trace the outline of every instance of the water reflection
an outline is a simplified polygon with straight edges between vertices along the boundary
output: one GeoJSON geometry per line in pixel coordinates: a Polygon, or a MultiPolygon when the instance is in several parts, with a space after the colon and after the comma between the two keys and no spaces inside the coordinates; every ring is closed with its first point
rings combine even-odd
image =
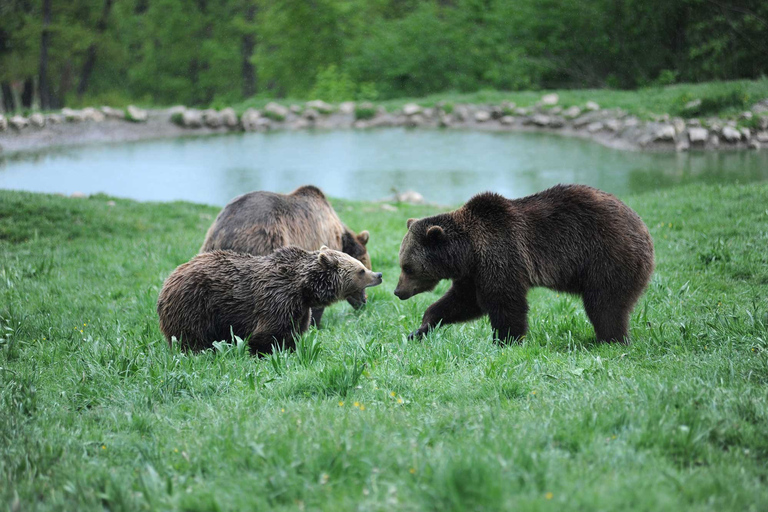
{"type": "Polygon", "coordinates": [[[612,150],[587,141],[541,134],[456,131],[413,131],[390,129],[373,131],[295,132],[238,135],[105,145],[61,150],[0,160],[0,187],[45,192],[99,192],[142,200],[185,200],[222,205],[234,196],[250,190],[288,191],[304,183],[315,183],[332,196],[359,199],[376,199],[391,194],[392,189],[413,189],[423,193],[428,200],[454,205],[481,191],[490,189],[511,197],[529,194],[557,183],[572,182],[589,184],[620,195],[692,182],[748,182],[768,179],[768,152],[642,153],[612,150]]]}

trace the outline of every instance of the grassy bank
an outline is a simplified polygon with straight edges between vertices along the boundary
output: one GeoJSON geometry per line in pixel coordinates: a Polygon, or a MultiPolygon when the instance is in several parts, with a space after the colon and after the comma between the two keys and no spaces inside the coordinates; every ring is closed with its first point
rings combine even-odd
{"type": "Polygon", "coordinates": [[[768,247],[768,185],[690,187],[625,198],[643,217],[655,238],[658,266],[652,285],[633,316],[631,346],[598,345],[578,300],[539,289],[531,293],[531,331],[523,344],[503,348],[492,343],[487,320],[441,329],[422,342],[406,341],[405,334],[418,325],[422,312],[447,286],[401,303],[391,294],[398,276],[397,252],[407,218],[434,212],[430,208],[399,205],[392,213],[375,204],[334,201],[338,212],[354,230],[370,229],[373,269],[384,272],[384,285],[371,290],[369,306],[357,313],[343,303],[326,310],[324,330],[308,332],[297,352],[256,359],[229,345],[197,356],[169,350],[158,330],[154,301],[165,276],[196,252],[217,209],[184,203],[146,204],[97,196],[81,200],[0,190],[0,501],[12,510],[140,510],[512,510],[765,510],[768,506],[768,247]]]}
{"type": "MultiPolygon", "coordinates": [[[[757,102],[768,98],[768,77],[760,80],[749,80],[699,83],[649,87],[633,90],[597,89],[571,89],[536,91],[501,91],[489,90],[463,94],[446,92],[419,98],[405,98],[383,101],[382,105],[390,111],[400,108],[407,103],[417,103],[428,108],[441,102],[452,104],[468,103],[473,104],[499,104],[505,101],[511,101],[522,107],[533,106],[545,94],[556,92],[560,98],[559,105],[566,107],[574,105],[583,106],[588,101],[594,101],[604,108],[619,108],[645,119],[655,115],[667,114],[687,117],[710,116],[733,117],[748,109],[757,102]],[[686,104],[697,99],[702,101],[702,106],[695,109],[685,109],[686,104]]],[[[290,99],[274,100],[263,98],[254,98],[233,106],[239,113],[249,108],[262,108],[270,101],[276,101],[288,105],[294,103],[303,104],[303,100],[290,99]]]]}

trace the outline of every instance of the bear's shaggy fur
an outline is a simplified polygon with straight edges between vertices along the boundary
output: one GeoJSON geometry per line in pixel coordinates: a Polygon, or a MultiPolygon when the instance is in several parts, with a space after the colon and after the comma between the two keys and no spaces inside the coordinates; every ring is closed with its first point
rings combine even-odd
{"type": "Polygon", "coordinates": [[[559,185],[539,193],[513,201],[493,193],[477,194],[459,210],[408,222],[408,230],[400,249],[401,274],[395,293],[402,300],[434,288],[442,278],[454,281],[445,295],[426,310],[420,327],[410,335],[419,338],[439,323],[444,325],[469,320],[487,314],[496,338],[518,340],[527,332],[527,293],[530,288],[540,286],[581,296],[587,314],[600,341],[629,341],[628,327],[630,312],[648,284],[654,268],[654,248],[648,229],[636,213],[612,195],[587,186],[575,185],[559,185]]]}
{"type": "Polygon", "coordinates": [[[349,255],[323,247],[319,251],[309,252],[297,247],[285,247],[265,256],[256,256],[228,251],[216,251],[200,254],[177,268],[166,280],[159,295],[157,306],[161,330],[169,342],[175,336],[185,349],[200,350],[211,347],[214,341],[231,340],[231,333],[248,340],[252,353],[268,351],[275,342],[293,348],[293,335],[303,333],[309,326],[311,308],[323,307],[361,292],[364,288],[381,284],[381,273],[373,273],[349,255]]]}
{"type": "MultiPolygon", "coordinates": [[[[207,232],[201,251],[228,250],[255,255],[266,255],[282,247],[293,245],[309,251],[316,250],[323,246],[346,253],[362,262],[367,269],[371,270],[371,262],[366,248],[369,238],[368,230],[357,235],[343,224],[321,190],[313,186],[302,186],[288,195],[262,191],[251,192],[237,197],[225,206],[207,232]]],[[[357,309],[365,303],[366,296],[363,291],[360,296],[348,298],[349,303],[357,309]]],[[[324,308],[316,308],[312,313],[313,322],[319,326],[324,308]]]]}

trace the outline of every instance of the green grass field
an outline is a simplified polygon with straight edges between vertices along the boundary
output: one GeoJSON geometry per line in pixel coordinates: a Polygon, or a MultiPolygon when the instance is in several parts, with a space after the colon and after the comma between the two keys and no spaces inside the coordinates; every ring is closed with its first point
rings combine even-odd
{"type": "Polygon", "coordinates": [[[0,510],[537,510],[760,511],[768,509],[768,185],[694,186],[624,198],[647,222],[656,243],[657,272],[632,318],[632,345],[598,345],[578,299],[543,290],[531,292],[530,333],[521,345],[494,345],[487,320],[442,328],[421,342],[405,340],[425,309],[448,285],[401,303],[392,294],[398,275],[397,254],[407,218],[433,213],[435,209],[401,205],[392,213],[373,203],[333,202],[343,220],[355,230],[370,229],[373,268],[384,273],[384,285],[370,290],[370,304],[356,313],[344,302],[327,309],[322,331],[309,330],[295,351],[256,359],[235,345],[220,344],[215,350],[193,356],[169,349],[159,331],[154,302],[166,275],[194,255],[218,209],[185,203],[152,204],[95,196],[85,200],[0,190],[0,510]]]}

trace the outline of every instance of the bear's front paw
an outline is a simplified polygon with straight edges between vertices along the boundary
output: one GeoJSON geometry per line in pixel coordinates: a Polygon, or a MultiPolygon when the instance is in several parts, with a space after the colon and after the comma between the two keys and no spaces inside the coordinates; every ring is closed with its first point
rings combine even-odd
{"type": "Polygon", "coordinates": [[[408,335],[408,340],[420,339],[423,337],[427,330],[422,327],[420,327],[420,328],[413,331],[408,335]]]}

